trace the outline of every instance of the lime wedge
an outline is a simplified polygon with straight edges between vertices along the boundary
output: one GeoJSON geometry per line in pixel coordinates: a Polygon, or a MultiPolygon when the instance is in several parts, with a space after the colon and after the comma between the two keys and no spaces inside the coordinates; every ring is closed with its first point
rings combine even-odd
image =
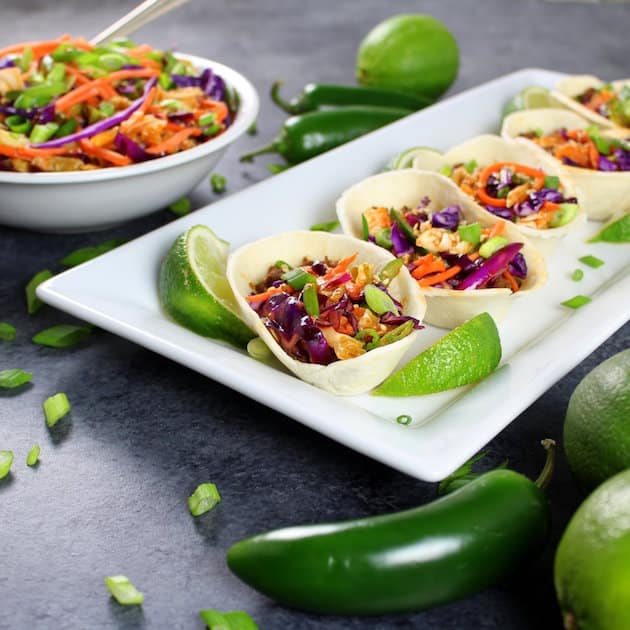
{"type": "Polygon", "coordinates": [[[489,314],[482,313],[450,332],[393,374],[376,389],[372,394],[397,397],[430,394],[454,388],[481,380],[493,371],[500,361],[502,352],[500,340],[495,322],[489,314]]]}
{"type": "Polygon", "coordinates": [[[606,225],[604,227],[600,232],[588,241],[589,242],[629,243],[630,241],[630,212],[620,218],[614,219],[606,225]]]}
{"type": "Polygon", "coordinates": [[[419,147],[413,147],[404,151],[393,158],[388,164],[388,170],[398,170],[412,167],[413,162],[417,155],[428,151],[440,154],[441,152],[431,147],[417,146],[419,147]]]}
{"type": "Polygon", "coordinates": [[[220,339],[243,348],[255,335],[240,319],[236,314],[238,310],[234,296],[225,275],[229,244],[217,237],[215,233],[206,226],[199,225],[191,228],[178,237],[167,254],[161,266],[159,277],[159,298],[163,308],[178,323],[203,336],[220,339]]]}
{"type": "Polygon", "coordinates": [[[522,110],[531,109],[554,107],[556,104],[549,90],[540,86],[530,86],[525,88],[508,101],[503,110],[504,117],[511,113],[522,110]]]}

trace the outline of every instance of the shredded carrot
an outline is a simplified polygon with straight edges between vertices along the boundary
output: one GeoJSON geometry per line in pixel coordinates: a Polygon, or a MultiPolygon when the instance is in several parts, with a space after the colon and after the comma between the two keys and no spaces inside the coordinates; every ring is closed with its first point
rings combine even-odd
{"type": "Polygon", "coordinates": [[[0,58],[8,55],[21,53],[28,48],[32,49],[34,59],[38,59],[52,52],[61,44],[68,44],[82,50],[90,50],[94,48],[89,43],[82,39],[73,40],[68,34],[53,40],[29,41],[16,44],[0,49],[0,58]]]}
{"type": "Polygon", "coordinates": [[[96,146],[90,140],[84,139],[79,141],[79,143],[82,149],[87,155],[101,159],[117,166],[122,166],[130,164],[132,162],[130,158],[115,151],[96,146]]]}
{"type": "Polygon", "coordinates": [[[67,64],[66,67],[66,73],[72,76],[75,81],[75,85],[81,86],[88,83],[92,80],[79,70],[67,64]]]}
{"type": "Polygon", "coordinates": [[[156,155],[173,153],[178,150],[183,142],[191,136],[198,136],[203,132],[198,128],[184,128],[166,140],[160,143],[147,148],[146,151],[151,154],[156,155]]]}
{"type": "Polygon", "coordinates": [[[353,254],[343,259],[334,267],[329,269],[324,276],[324,280],[328,280],[345,272],[348,268],[356,259],[358,255],[358,251],[353,254]]]}
{"type": "Polygon", "coordinates": [[[206,113],[211,112],[215,114],[215,121],[220,124],[226,118],[229,113],[228,109],[227,104],[221,101],[217,101],[206,99],[201,102],[202,111],[197,114],[196,117],[200,117],[206,113]]]}
{"type": "Polygon", "coordinates": [[[432,286],[436,284],[444,282],[458,274],[462,268],[456,265],[443,272],[434,274],[426,277],[418,281],[419,286],[424,287],[432,286]]]}
{"type": "Polygon", "coordinates": [[[588,149],[586,145],[576,144],[565,144],[560,146],[555,149],[553,154],[557,159],[562,160],[562,158],[566,158],[579,165],[588,168],[590,162],[588,149]]]}
{"type": "Polygon", "coordinates": [[[244,298],[249,302],[261,302],[266,300],[272,296],[283,291],[281,287],[270,287],[269,289],[261,293],[253,295],[247,296],[244,298]]]}
{"type": "Polygon", "coordinates": [[[6,145],[0,145],[0,155],[12,158],[27,159],[37,157],[49,157],[68,154],[71,150],[64,148],[59,148],[41,149],[30,147],[17,147],[6,145]]]}
{"type": "Polygon", "coordinates": [[[432,273],[444,272],[446,270],[446,266],[443,260],[431,256],[431,260],[426,260],[415,267],[411,274],[414,279],[418,280],[432,273]]]}
{"type": "Polygon", "coordinates": [[[144,68],[140,69],[133,69],[121,70],[111,73],[102,79],[108,82],[113,83],[124,79],[157,77],[160,73],[156,70],[148,68],[144,68]]]}
{"type": "Polygon", "coordinates": [[[130,48],[125,51],[128,56],[135,57],[140,57],[152,52],[153,48],[147,44],[143,44],[132,48],[130,48]]]}
{"type": "Polygon", "coordinates": [[[534,186],[536,190],[540,190],[544,186],[545,174],[543,171],[528,166],[520,163],[508,162],[496,162],[484,168],[479,175],[479,186],[476,191],[478,197],[483,203],[492,205],[498,207],[507,207],[507,199],[491,197],[485,190],[488,178],[493,174],[505,167],[511,168],[517,173],[522,173],[530,177],[534,180],[534,186]]]}
{"type": "Polygon", "coordinates": [[[512,275],[512,274],[507,271],[503,272],[503,276],[510,284],[511,288],[514,293],[518,292],[519,288],[518,284],[512,275]]]}
{"type": "Polygon", "coordinates": [[[145,114],[151,106],[154,100],[157,90],[156,86],[153,86],[149,92],[144,102],[138,110],[144,114],[145,114]]]}
{"type": "Polygon", "coordinates": [[[505,230],[505,226],[506,224],[504,220],[498,220],[493,226],[490,230],[488,234],[488,240],[494,237],[502,234],[505,230]]]}

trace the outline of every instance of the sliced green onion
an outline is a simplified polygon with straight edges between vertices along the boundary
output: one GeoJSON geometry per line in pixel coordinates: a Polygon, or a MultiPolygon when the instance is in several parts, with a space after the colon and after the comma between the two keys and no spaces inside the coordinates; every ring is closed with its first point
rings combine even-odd
{"type": "Polygon", "coordinates": [[[478,251],[481,256],[486,259],[490,258],[492,255],[504,247],[508,244],[508,240],[501,236],[495,236],[490,239],[481,245],[478,251]]]}
{"type": "Polygon", "coordinates": [[[591,298],[586,296],[581,295],[577,295],[561,303],[562,305],[573,309],[577,309],[591,302],[591,298]]]}
{"type": "Polygon", "coordinates": [[[381,271],[379,275],[379,281],[387,287],[397,276],[404,265],[404,261],[400,258],[396,258],[386,264],[381,271]]]}
{"type": "Polygon", "coordinates": [[[253,358],[259,361],[264,362],[268,361],[272,357],[272,353],[270,349],[260,337],[255,337],[249,341],[246,348],[249,355],[253,358]]]}
{"type": "Polygon", "coordinates": [[[406,237],[411,243],[416,243],[416,237],[411,227],[405,218],[395,209],[391,208],[389,212],[391,218],[396,221],[406,237]]]}
{"type": "Polygon", "coordinates": [[[570,278],[574,281],[581,281],[584,275],[584,273],[582,269],[576,268],[573,272],[570,278]]]}
{"type": "Polygon", "coordinates": [[[199,126],[200,126],[204,127],[215,123],[216,119],[216,114],[211,112],[211,113],[204,114],[204,115],[199,118],[198,122],[199,126]]]}
{"type": "Polygon", "coordinates": [[[77,127],[77,122],[74,118],[70,118],[63,122],[53,137],[58,138],[64,137],[71,134],[75,132],[77,127]]]}
{"type": "Polygon", "coordinates": [[[45,124],[38,124],[33,127],[29,137],[30,142],[36,144],[45,142],[54,136],[59,128],[59,123],[50,122],[45,124]]]}
{"type": "Polygon", "coordinates": [[[60,260],[60,264],[69,267],[73,267],[88,261],[114,249],[127,241],[123,239],[112,239],[96,245],[78,249],[68,254],[62,259],[60,260]]]}
{"type": "Polygon", "coordinates": [[[386,249],[390,249],[394,246],[391,237],[391,228],[383,228],[378,230],[375,235],[375,241],[377,245],[386,249]]]}
{"type": "Polygon", "coordinates": [[[559,189],[560,185],[560,180],[558,176],[546,175],[544,179],[544,184],[542,185],[546,188],[559,189]]]}
{"type": "Polygon", "coordinates": [[[318,297],[316,288],[313,283],[307,283],[304,287],[302,294],[302,299],[307,313],[312,317],[318,317],[320,314],[320,310],[318,297]]]}
{"type": "Polygon", "coordinates": [[[29,69],[30,65],[33,59],[33,49],[29,46],[24,49],[22,56],[17,59],[16,58],[16,62],[21,71],[25,74],[29,69]]]}
{"type": "Polygon", "coordinates": [[[354,338],[364,343],[365,349],[369,351],[379,346],[381,341],[378,331],[372,329],[366,328],[358,331],[354,338]],[[367,338],[369,341],[365,342],[367,338]]]}
{"type": "Polygon", "coordinates": [[[113,116],[116,111],[116,108],[114,104],[108,101],[102,101],[99,105],[99,109],[105,116],[109,118],[109,117],[113,116]]]}
{"type": "Polygon", "coordinates": [[[249,128],[247,130],[247,134],[251,136],[256,136],[258,131],[257,126],[257,122],[255,119],[251,124],[249,128]]]}
{"type": "Polygon", "coordinates": [[[558,210],[553,215],[549,223],[550,227],[559,227],[568,224],[576,217],[580,207],[576,204],[570,203],[561,203],[558,210]]]}
{"type": "Polygon", "coordinates": [[[286,261],[278,259],[274,264],[276,267],[284,271],[287,271],[293,268],[289,265],[286,261]]]}
{"type": "Polygon", "coordinates": [[[52,427],[60,420],[70,412],[71,407],[68,399],[66,393],[58,393],[44,400],[43,407],[47,426],[52,427]]]}
{"type": "Polygon", "coordinates": [[[409,425],[412,421],[412,417],[410,415],[406,414],[400,414],[396,419],[397,423],[405,426],[409,425]]]}
{"type": "Polygon", "coordinates": [[[213,173],[211,176],[210,181],[213,192],[217,194],[223,193],[226,189],[226,184],[227,182],[226,177],[217,173],[213,173]]]}
{"type": "Polygon", "coordinates": [[[391,312],[397,315],[398,314],[398,310],[392,299],[381,289],[372,284],[368,284],[364,290],[364,294],[365,300],[370,310],[379,315],[382,315],[388,312],[391,312]]]}
{"type": "Polygon", "coordinates": [[[204,129],[203,134],[203,135],[208,136],[212,136],[218,133],[222,128],[220,124],[214,124],[204,129]]]}
{"type": "Polygon", "coordinates": [[[510,190],[507,186],[498,190],[497,193],[496,197],[502,199],[506,199],[510,191],[510,190]]]}
{"type": "Polygon", "coordinates": [[[49,347],[62,348],[73,346],[78,344],[91,334],[93,328],[91,325],[79,326],[67,324],[61,324],[41,331],[32,338],[33,343],[49,347]]]}
{"type": "Polygon", "coordinates": [[[53,277],[52,271],[45,269],[36,274],[28,283],[25,288],[25,292],[27,305],[27,312],[32,315],[38,312],[45,304],[36,296],[36,288],[45,281],[53,277]]]}
{"type": "Polygon", "coordinates": [[[200,611],[199,615],[201,619],[206,625],[209,630],[259,630],[258,626],[248,614],[242,611],[236,611],[222,612],[211,609],[200,611]]]}
{"type": "Polygon", "coordinates": [[[0,322],[0,340],[6,341],[10,341],[14,340],[16,335],[16,331],[15,327],[8,323],[4,322],[0,322]]]}
{"type": "Polygon", "coordinates": [[[188,505],[190,512],[193,516],[199,516],[211,510],[222,500],[215,484],[213,483],[202,483],[197,487],[192,495],[188,499],[188,505]]]}
{"type": "Polygon", "coordinates": [[[163,72],[159,74],[158,80],[160,87],[165,90],[169,90],[175,84],[168,73],[163,72]]]}
{"type": "Polygon", "coordinates": [[[477,221],[476,223],[467,224],[463,224],[458,227],[458,232],[460,239],[467,242],[473,244],[471,245],[476,246],[480,243],[482,227],[477,221]]]}
{"type": "Polygon", "coordinates": [[[300,290],[308,283],[315,283],[318,278],[298,267],[297,267],[288,271],[281,276],[282,279],[295,289],[300,290]]]}
{"type": "Polygon", "coordinates": [[[40,447],[36,443],[29,451],[27,455],[26,463],[28,466],[32,466],[36,465],[39,459],[40,453],[40,447]]]}
{"type": "Polygon", "coordinates": [[[591,135],[591,139],[596,146],[599,153],[605,155],[609,155],[613,144],[612,140],[605,138],[600,135],[591,135]]]}
{"type": "Polygon", "coordinates": [[[46,80],[49,82],[54,83],[63,81],[66,75],[66,65],[63,63],[55,63],[50,70],[47,75],[46,80]]]}
{"type": "Polygon", "coordinates": [[[308,229],[311,231],[316,231],[331,232],[339,228],[340,224],[339,220],[333,220],[331,221],[318,223],[313,225],[308,229]]]}
{"type": "Polygon", "coordinates": [[[126,576],[120,575],[107,577],[105,579],[105,584],[111,594],[120,605],[131,605],[142,604],[144,600],[143,594],[139,592],[126,576]]]}
{"type": "Polygon", "coordinates": [[[397,342],[407,336],[413,331],[414,323],[413,321],[409,320],[390,331],[381,337],[381,345],[386,345],[397,342]]]}
{"type": "Polygon", "coordinates": [[[362,237],[365,241],[369,240],[369,231],[368,222],[366,217],[365,214],[362,214],[362,237]]]}
{"type": "Polygon", "coordinates": [[[0,479],[4,478],[9,474],[13,461],[13,455],[12,451],[0,451],[0,479]]]}
{"type": "Polygon", "coordinates": [[[438,172],[443,175],[447,177],[449,177],[452,175],[453,169],[451,165],[447,164],[440,168],[438,172]]]}
{"type": "Polygon", "coordinates": [[[21,116],[16,114],[10,116],[5,119],[6,124],[12,132],[26,135],[30,132],[32,128],[32,124],[30,120],[26,119],[21,116]]]}
{"type": "Polygon", "coordinates": [[[268,164],[266,167],[268,171],[272,173],[273,174],[278,174],[287,170],[290,168],[290,164],[268,164]]]}
{"type": "Polygon", "coordinates": [[[580,258],[579,257],[579,261],[588,266],[592,268],[597,268],[604,265],[605,263],[604,261],[592,255],[587,255],[580,258]]]}
{"type": "Polygon", "coordinates": [[[544,136],[544,132],[542,128],[535,128],[534,130],[533,128],[533,133],[538,137],[542,137],[544,136]]]}
{"type": "Polygon", "coordinates": [[[183,216],[189,213],[191,209],[192,205],[190,200],[188,197],[184,197],[169,205],[169,210],[177,216],[183,216]]]}
{"type": "Polygon", "coordinates": [[[17,369],[8,369],[0,371],[0,388],[7,389],[13,389],[19,387],[24,384],[30,382],[32,378],[32,374],[16,368],[17,369]]]}
{"type": "Polygon", "coordinates": [[[100,55],[99,61],[99,65],[104,68],[111,71],[116,71],[121,69],[123,65],[128,64],[131,60],[128,56],[118,53],[113,52],[111,53],[107,53],[100,55]]]}
{"type": "Polygon", "coordinates": [[[464,164],[464,166],[465,170],[470,174],[472,174],[475,170],[476,169],[478,164],[476,160],[474,159],[473,159],[464,164]]]}

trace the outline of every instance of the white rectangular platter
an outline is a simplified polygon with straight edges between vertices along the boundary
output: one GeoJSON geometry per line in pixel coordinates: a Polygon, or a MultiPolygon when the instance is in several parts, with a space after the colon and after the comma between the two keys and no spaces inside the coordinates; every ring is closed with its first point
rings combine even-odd
{"type": "MultiPolygon", "coordinates": [[[[445,477],[495,436],[535,400],[630,318],[630,246],[584,243],[601,225],[592,223],[566,241],[549,262],[549,280],[541,290],[519,300],[499,328],[503,347],[502,367],[477,385],[428,396],[395,399],[369,396],[337,397],[305,384],[284,371],[253,360],[246,353],[199,336],[170,321],[160,308],[155,286],[160,262],[175,238],[193,224],[206,224],[235,247],[267,235],[293,229],[304,229],[317,222],[334,219],[334,201],[346,187],[382,169],[390,157],[411,146],[430,146],[444,150],[477,134],[497,131],[503,104],[523,87],[536,84],[551,87],[562,74],[532,68],[510,74],[458,95],[184,217],[96,259],[57,276],[40,286],[37,295],[52,305],[187,366],[293,418],[343,444],[422,480],[435,481],[445,477]],[[584,279],[579,283],[571,281],[570,274],[579,264],[577,259],[588,253],[602,258],[607,264],[597,269],[584,268],[584,279]],[[559,303],[578,293],[593,297],[592,303],[574,312],[559,303]],[[395,418],[406,413],[414,419],[408,427],[396,423],[395,418]]],[[[428,327],[407,359],[443,335],[445,330],[428,327]]]]}

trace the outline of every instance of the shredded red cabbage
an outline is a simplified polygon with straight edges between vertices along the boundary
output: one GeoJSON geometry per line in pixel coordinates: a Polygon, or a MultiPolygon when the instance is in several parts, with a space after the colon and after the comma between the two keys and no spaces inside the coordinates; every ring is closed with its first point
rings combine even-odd
{"type": "Polygon", "coordinates": [[[141,162],[156,158],[158,156],[147,153],[141,146],[122,133],[118,132],[114,140],[114,145],[117,151],[129,157],[134,162],[141,162]]]}
{"type": "Polygon", "coordinates": [[[454,205],[445,208],[439,212],[433,214],[431,219],[432,227],[441,228],[453,231],[457,229],[460,219],[460,213],[461,209],[459,205],[454,205]]]}
{"type": "Polygon", "coordinates": [[[482,263],[477,269],[461,280],[457,288],[459,290],[470,290],[479,289],[485,287],[488,283],[497,278],[508,269],[509,264],[523,247],[523,243],[510,243],[499,250],[489,258],[482,263]]]}

